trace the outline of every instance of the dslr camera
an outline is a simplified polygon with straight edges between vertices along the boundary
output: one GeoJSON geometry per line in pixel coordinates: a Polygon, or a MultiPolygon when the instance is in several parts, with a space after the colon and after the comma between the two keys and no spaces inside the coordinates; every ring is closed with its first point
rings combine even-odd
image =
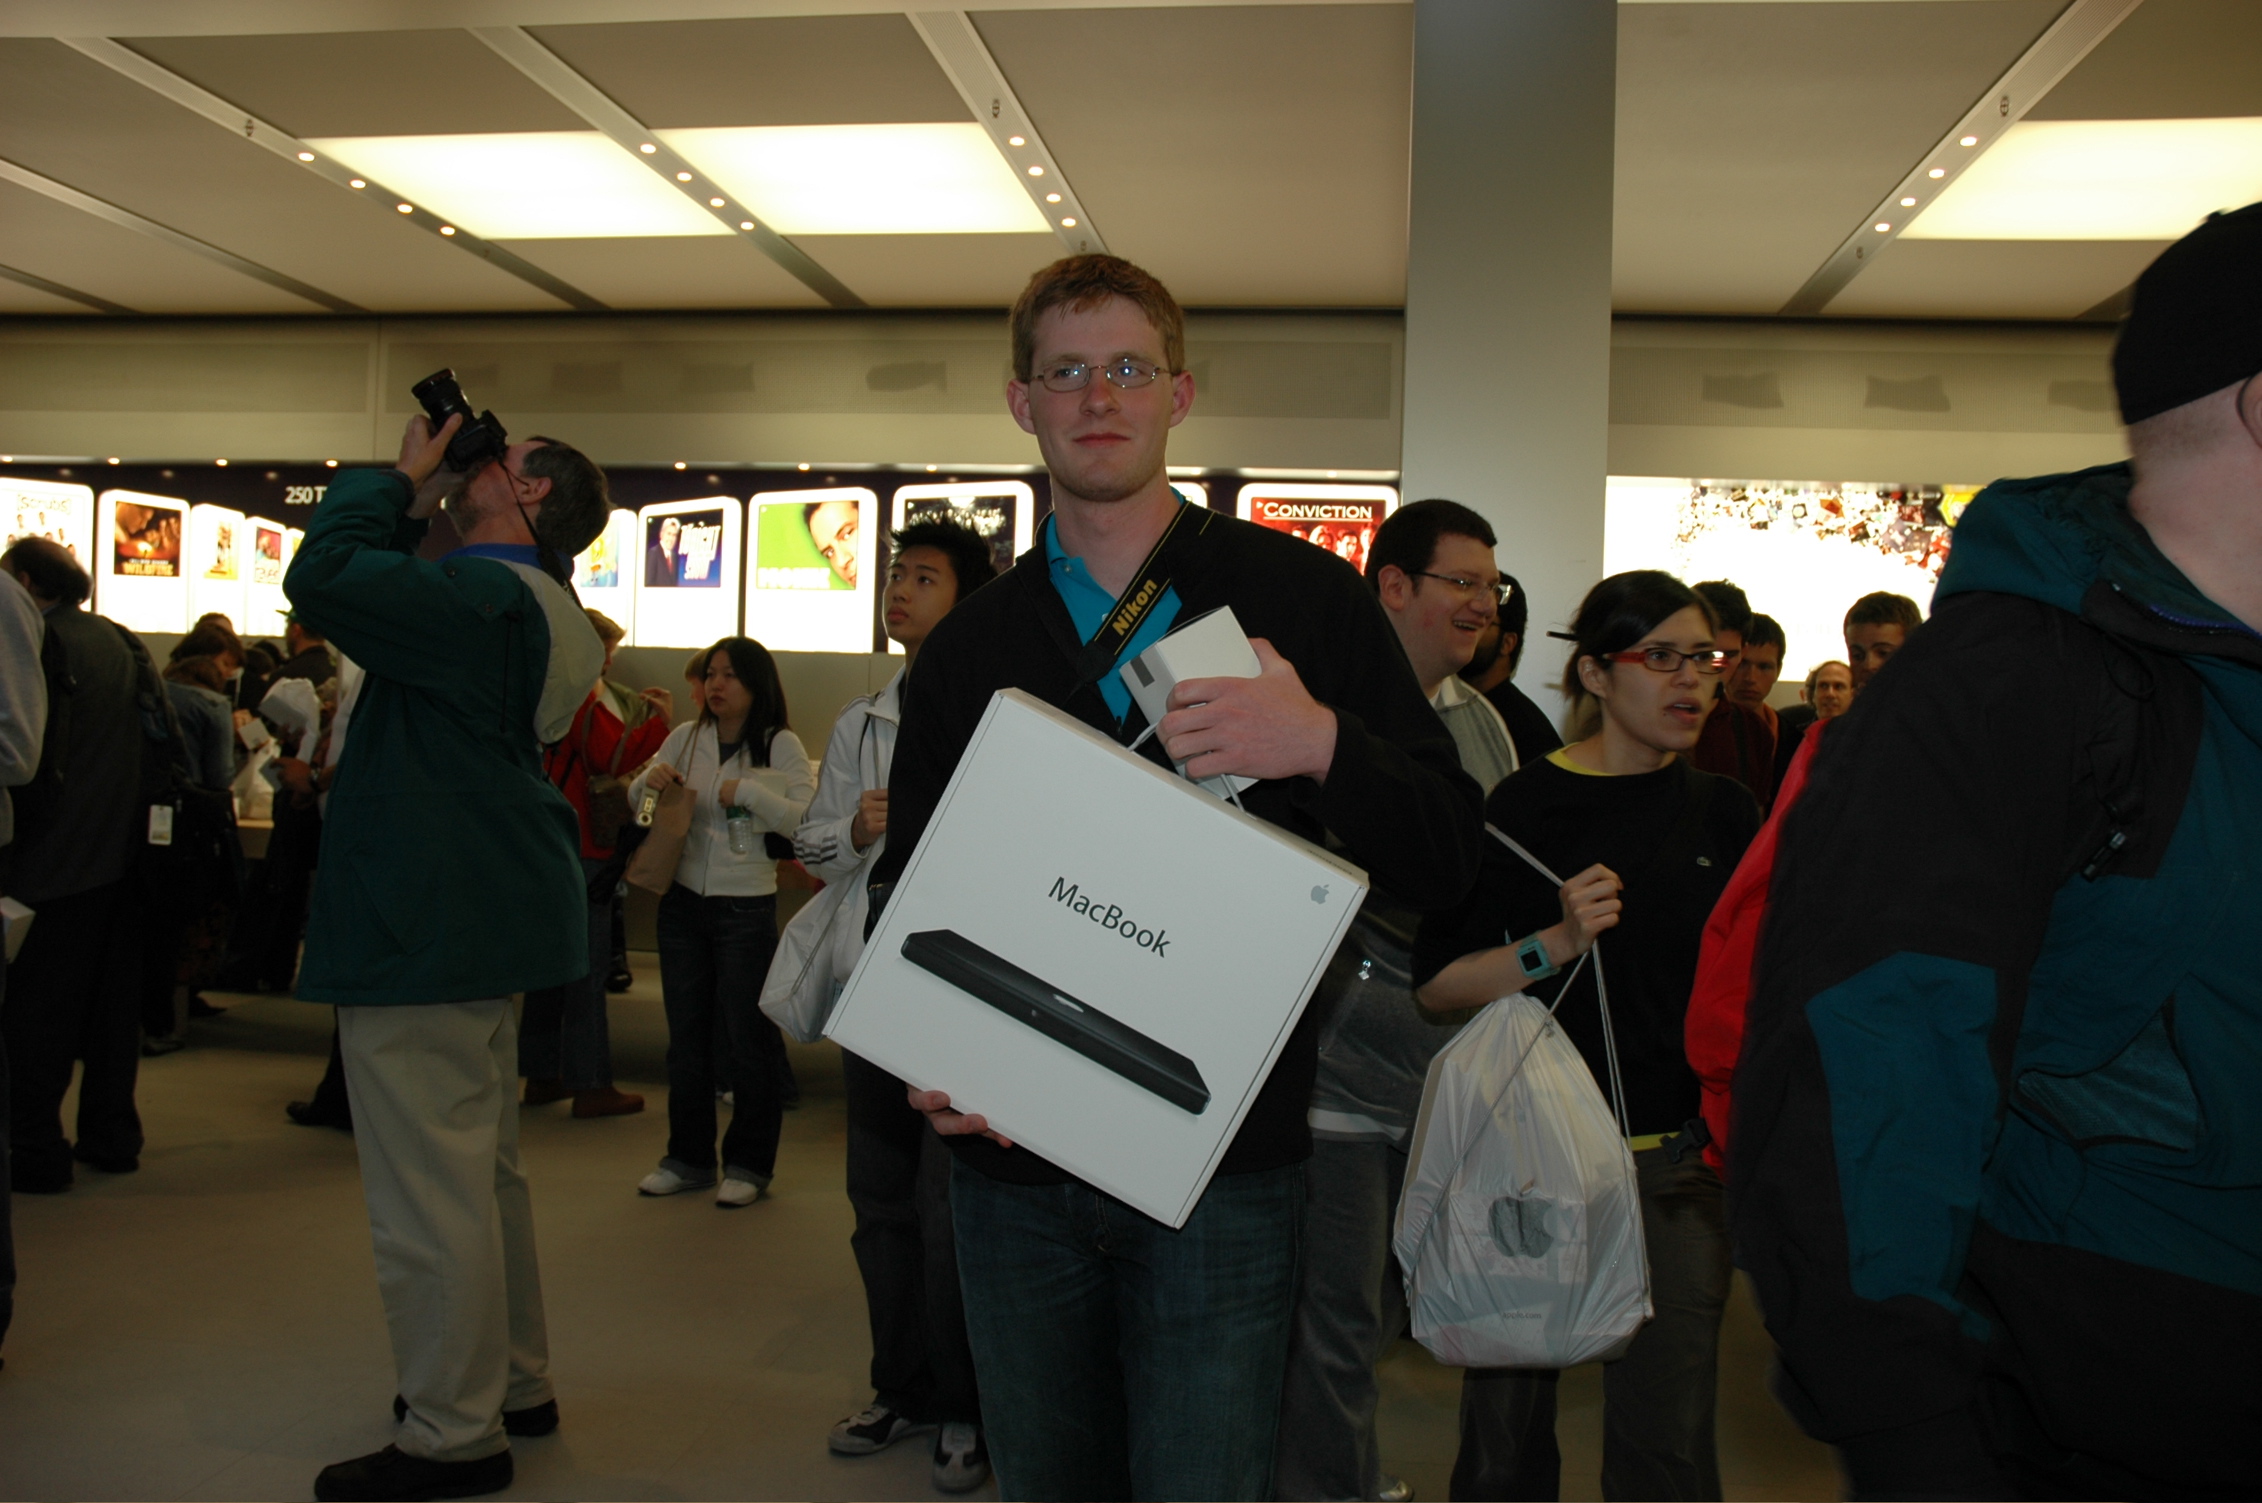
{"type": "Polygon", "coordinates": [[[411,393],[427,414],[436,432],[451,416],[460,415],[464,421],[448,445],[442,465],[448,472],[469,476],[489,462],[502,459],[508,444],[507,431],[491,410],[475,415],[451,367],[443,369],[416,383],[411,393]]]}

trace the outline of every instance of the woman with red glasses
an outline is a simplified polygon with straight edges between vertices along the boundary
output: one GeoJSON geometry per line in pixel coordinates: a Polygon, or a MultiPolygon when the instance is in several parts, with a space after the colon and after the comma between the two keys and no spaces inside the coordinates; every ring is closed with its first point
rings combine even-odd
{"type": "MultiPolygon", "coordinates": [[[[1683,1030],[1705,920],[1762,821],[1755,799],[1742,785],[1688,765],[1724,665],[1710,608],[1681,581],[1658,571],[1636,571],[1608,577],[1587,594],[1574,619],[1564,688],[1572,701],[1573,742],[1502,780],[1486,803],[1487,821],[1568,882],[1560,888],[1499,841],[1490,841],[1481,878],[1459,908],[1426,918],[1413,956],[1417,999],[1431,1011],[1456,1012],[1522,989],[1551,1004],[1576,958],[1600,931],[1614,1041],[1642,1206],[1655,1314],[1605,1372],[1603,1497],[1717,1499],[1722,1495],[1714,1442],[1717,1335],[1732,1276],[1720,1181],[1682,1130],[1699,1112],[1699,1084],[1684,1055],[1683,1030]]],[[[1556,1371],[1472,1368],[1464,1375],[1460,1448],[1451,1485],[1454,1499],[1556,1498],[1560,1467],[1555,1435],[1556,1371]]],[[[1589,966],[1555,1013],[1600,1084],[1609,1081],[1604,1025],[1589,966]]]]}

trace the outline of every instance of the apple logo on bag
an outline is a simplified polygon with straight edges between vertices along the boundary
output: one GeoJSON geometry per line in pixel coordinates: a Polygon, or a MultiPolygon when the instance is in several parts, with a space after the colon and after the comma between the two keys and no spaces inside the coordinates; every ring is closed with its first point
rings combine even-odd
{"type": "Polygon", "coordinates": [[[1325,885],[1316,885],[1310,891],[1309,895],[1312,902],[1316,904],[1323,904],[1328,900],[1329,890],[1325,885]]]}

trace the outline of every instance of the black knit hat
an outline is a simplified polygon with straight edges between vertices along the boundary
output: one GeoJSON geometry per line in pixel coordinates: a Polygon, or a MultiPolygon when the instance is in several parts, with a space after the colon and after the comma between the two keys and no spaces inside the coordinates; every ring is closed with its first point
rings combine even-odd
{"type": "Polygon", "coordinates": [[[2135,282],[2131,307],[2113,353],[2113,372],[2123,423],[2131,425],[2262,373],[2262,202],[2231,212],[2217,214],[2160,254],[2135,282]]]}

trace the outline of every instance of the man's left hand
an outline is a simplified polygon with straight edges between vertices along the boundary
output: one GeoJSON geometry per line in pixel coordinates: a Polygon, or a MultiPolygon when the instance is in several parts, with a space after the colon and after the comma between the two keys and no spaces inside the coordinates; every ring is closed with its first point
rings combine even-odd
{"type": "Polygon", "coordinates": [[[1250,639],[1261,669],[1255,678],[1219,677],[1183,681],[1174,687],[1157,733],[1172,761],[1184,763],[1185,775],[1197,780],[1222,774],[1238,775],[1265,780],[1306,776],[1324,784],[1331,766],[1338,732],[1335,714],[1310,696],[1293,666],[1263,639],[1250,639]]]}
{"type": "Polygon", "coordinates": [[[304,795],[316,792],[312,770],[308,762],[295,758],[284,757],[275,759],[277,775],[283,787],[292,793],[304,795]]]}
{"type": "Polygon", "coordinates": [[[448,444],[462,424],[462,414],[452,414],[436,433],[425,416],[420,413],[410,418],[403,437],[398,468],[410,481],[416,491],[408,515],[416,520],[430,517],[448,494],[461,485],[466,477],[443,469],[448,444]]]}

